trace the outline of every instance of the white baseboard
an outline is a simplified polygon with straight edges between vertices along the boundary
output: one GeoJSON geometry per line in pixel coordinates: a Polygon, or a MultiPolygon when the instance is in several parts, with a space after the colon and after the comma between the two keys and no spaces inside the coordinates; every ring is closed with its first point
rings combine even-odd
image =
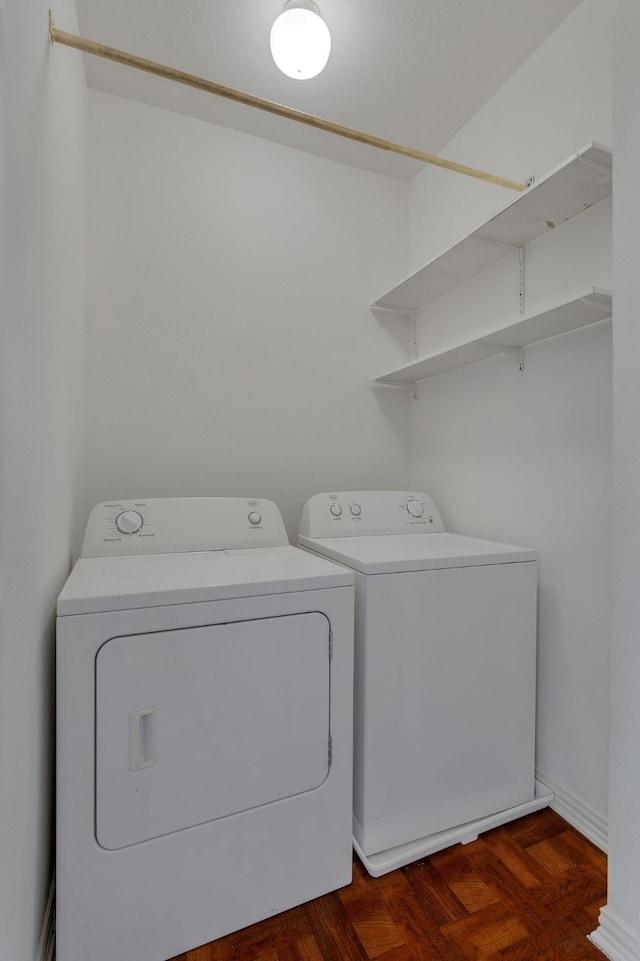
{"type": "Polygon", "coordinates": [[[36,961],[54,961],[55,953],[55,874],[50,885],[49,893],[42,926],[40,940],[36,957],[36,961]]]}
{"type": "Polygon", "coordinates": [[[637,939],[620,920],[608,911],[607,904],[602,909],[599,916],[599,926],[592,934],[588,936],[590,941],[612,961],[637,961],[640,947],[637,939]]]}
{"type": "Polygon", "coordinates": [[[560,785],[542,771],[536,770],[536,778],[554,793],[554,798],[550,805],[551,808],[603,851],[607,853],[608,845],[608,821],[569,790],[560,785]]]}

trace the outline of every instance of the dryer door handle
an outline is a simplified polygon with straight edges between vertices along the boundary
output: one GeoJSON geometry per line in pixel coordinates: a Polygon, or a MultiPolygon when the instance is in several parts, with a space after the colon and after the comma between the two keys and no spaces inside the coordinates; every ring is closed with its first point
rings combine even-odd
{"type": "Polygon", "coordinates": [[[129,726],[130,736],[130,760],[129,764],[130,772],[153,766],[156,760],[155,745],[156,723],[155,719],[156,711],[154,707],[130,713],[130,722],[129,726]]]}

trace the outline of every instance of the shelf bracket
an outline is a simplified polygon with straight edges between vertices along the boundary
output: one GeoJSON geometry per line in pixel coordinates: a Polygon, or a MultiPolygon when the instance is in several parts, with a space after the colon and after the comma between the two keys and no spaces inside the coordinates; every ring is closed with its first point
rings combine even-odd
{"type": "MultiPolygon", "coordinates": [[[[375,311],[380,311],[394,314],[404,316],[411,320],[412,327],[411,336],[411,360],[415,361],[419,358],[418,349],[417,327],[416,316],[416,309],[410,307],[387,305],[381,305],[373,303],[370,308],[375,311]]],[[[418,397],[417,386],[417,382],[413,382],[411,386],[413,397],[416,401],[418,397]]]]}
{"type": "Polygon", "coordinates": [[[606,313],[612,313],[610,294],[608,300],[594,293],[594,294],[584,296],[580,298],[581,301],[585,306],[602,310],[606,313]]]}
{"type": "Polygon", "coordinates": [[[415,312],[414,308],[390,305],[384,305],[375,303],[370,305],[372,310],[396,314],[405,316],[411,319],[415,316],[415,312]]]}
{"type": "Polygon", "coordinates": [[[486,237],[475,233],[471,235],[471,237],[475,243],[485,244],[494,247],[500,247],[505,249],[505,251],[513,251],[518,248],[518,245],[512,242],[501,240],[491,237],[486,237]]]}
{"type": "Polygon", "coordinates": [[[417,360],[419,355],[418,352],[418,343],[417,330],[416,313],[415,309],[411,309],[412,333],[412,360],[417,360]]]}
{"type": "MultiPolygon", "coordinates": [[[[418,340],[417,331],[416,310],[411,308],[412,334],[412,358],[414,361],[418,359],[419,355],[418,350],[418,340]]],[[[412,393],[414,401],[418,399],[418,389],[417,382],[413,382],[412,387],[412,393]]]]}
{"type": "Polygon", "coordinates": [[[519,310],[520,316],[524,316],[525,312],[525,270],[526,250],[525,246],[519,246],[518,251],[519,279],[519,310]]]}
{"type": "Polygon", "coordinates": [[[578,162],[600,173],[604,172],[609,177],[611,177],[611,166],[590,158],[579,155],[577,158],[578,162]]]}
{"type": "Polygon", "coordinates": [[[506,354],[512,356],[517,362],[519,371],[523,371],[525,367],[524,356],[524,348],[510,345],[502,345],[495,343],[480,341],[474,341],[473,344],[475,347],[485,351],[489,355],[494,356],[498,353],[506,354]]]}

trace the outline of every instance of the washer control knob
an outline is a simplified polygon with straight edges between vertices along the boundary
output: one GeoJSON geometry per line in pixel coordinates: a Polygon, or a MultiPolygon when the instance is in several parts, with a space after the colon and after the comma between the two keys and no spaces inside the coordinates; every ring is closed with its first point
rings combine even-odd
{"type": "Polygon", "coordinates": [[[361,505],[355,503],[351,504],[349,509],[352,516],[357,517],[361,516],[362,510],[361,505]]]}
{"type": "Polygon", "coordinates": [[[130,510],[126,510],[117,515],[115,522],[116,526],[119,532],[130,535],[139,531],[143,525],[143,517],[138,511],[130,510]]]}
{"type": "Polygon", "coordinates": [[[423,516],[424,510],[423,505],[416,501],[412,500],[408,501],[406,506],[409,514],[413,517],[418,518],[423,516]]]}
{"type": "Polygon", "coordinates": [[[255,526],[260,524],[262,520],[261,514],[256,511],[251,511],[248,515],[248,519],[250,523],[255,526]]]}
{"type": "Polygon", "coordinates": [[[330,504],[330,513],[336,518],[342,516],[342,507],[338,504],[330,504]]]}

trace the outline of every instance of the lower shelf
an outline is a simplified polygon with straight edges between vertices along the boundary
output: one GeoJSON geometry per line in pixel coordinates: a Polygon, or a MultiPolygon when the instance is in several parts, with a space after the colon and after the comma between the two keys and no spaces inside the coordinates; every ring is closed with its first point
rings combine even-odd
{"type": "Polygon", "coordinates": [[[466,844],[476,840],[480,834],[520,817],[548,806],[554,798],[553,793],[536,779],[534,798],[530,801],[471,822],[404,844],[370,855],[365,855],[354,837],[353,847],[369,874],[375,878],[458,843],[466,844]]]}
{"type": "Polygon", "coordinates": [[[503,353],[511,353],[531,344],[606,320],[612,316],[612,291],[592,286],[580,295],[547,311],[522,319],[491,333],[421,359],[412,362],[374,379],[373,383],[408,387],[417,382],[438,374],[475,363],[503,353]]]}

